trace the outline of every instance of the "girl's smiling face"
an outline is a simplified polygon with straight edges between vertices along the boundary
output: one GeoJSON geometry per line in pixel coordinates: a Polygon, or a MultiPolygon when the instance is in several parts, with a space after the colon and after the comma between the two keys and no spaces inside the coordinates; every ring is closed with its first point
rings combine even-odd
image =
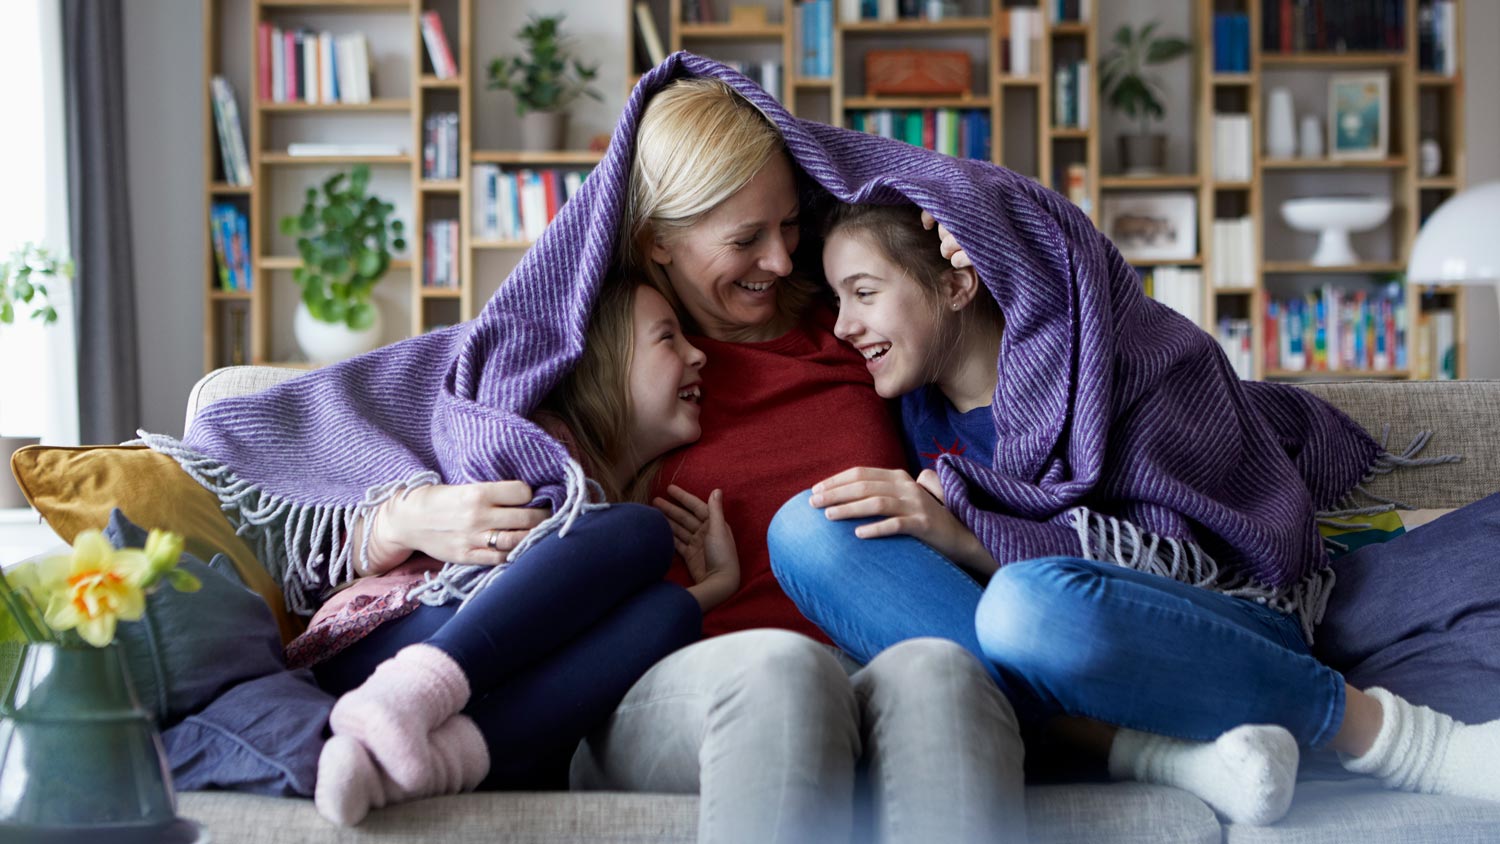
{"type": "Polygon", "coordinates": [[[670,306],[662,295],[647,284],[636,290],[633,313],[633,345],[627,379],[629,418],[629,440],[634,457],[642,464],[672,449],[697,440],[701,434],[699,419],[701,388],[700,371],[706,359],[705,354],[687,341],[670,306]]]}
{"type": "Polygon", "coordinates": [[[837,337],[855,347],[864,357],[878,393],[885,398],[896,398],[936,380],[939,373],[938,363],[945,353],[941,308],[903,268],[895,264],[861,232],[838,229],[827,237],[822,255],[825,274],[838,300],[838,318],[834,330],[837,337]]]}

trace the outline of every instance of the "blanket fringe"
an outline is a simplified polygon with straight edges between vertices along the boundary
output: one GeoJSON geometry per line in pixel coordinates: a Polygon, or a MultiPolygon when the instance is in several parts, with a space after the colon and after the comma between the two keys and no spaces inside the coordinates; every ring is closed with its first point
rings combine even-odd
{"type": "Polygon", "coordinates": [[[1077,507],[1069,512],[1079,540],[1082,557],[1164,577],[1193,586],[1256,602],[1296,617],[1308,642],[1312,642],[1314,626],[1321,621],[1336,576],[1327,566],[1312,572],[1299,583],[1287,589],[1276,590],[1254,582],[1246,577],[1225,572],[1212,557],[1195,542],[1168,537],[1144,530],[1130,522],[1095,512],[1086,507],[1077,507]]]}
{"type": "MultiPolygon", "coordinates": [[[[128,444],[140,444],[173,458],[191,478],[215,494],[238,534],[249,542],[257,558],[283,588],[288,610],[307,616],[316,611],[328,589],[356,578],[355,555],[348,542],[355,522],[369,515],[391,498],[419,487],[441,483],[437,472],[427,471],[370,488],[358,505],[302,505],[265,491],[214,458],[190,448],[175,438],[138,431],[138,439],[128,444]]],[[[360,565],[368,563],[367,531],[357,550],[360,565]]]]}

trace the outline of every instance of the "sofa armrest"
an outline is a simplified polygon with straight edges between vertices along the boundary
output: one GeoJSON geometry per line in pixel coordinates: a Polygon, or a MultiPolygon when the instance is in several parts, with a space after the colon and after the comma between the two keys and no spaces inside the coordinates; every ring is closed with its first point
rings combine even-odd
{"type": "Polygon", "coordinates": [[[188,398],[184,428],[184,435],[190,429],[194,418],[203,407],[226,398],[258,392],[304,373],[300,370],[282,367],[258,366],[233,366],[213,370],[201,378],[193,387],[188,398]]]}

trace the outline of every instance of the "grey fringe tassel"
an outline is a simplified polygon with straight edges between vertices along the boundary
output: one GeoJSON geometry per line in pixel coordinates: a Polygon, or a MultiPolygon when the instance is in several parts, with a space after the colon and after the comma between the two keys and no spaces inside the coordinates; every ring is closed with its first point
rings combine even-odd
{"type": "Polygon", "coordinates": [[[565,537],[577,518],[585,512],[607,508],[608,504],[595,502],[604,498],[601,486],[586,476],[580,464],[570,458],[565,468],[565,496],[563,505],[536,527],[530,530],[523,540],[508,554],[505,562],[492,566],[482,566],[448,563],[435,575],[427,572],[423,582],[413,587],[406,595],[428,605],[441,605],[459,599],[461,610],[481,591],[498,577],[527,550],[554,531],[565,537]]]}
{"type": "Polygon", "coordinates": [[[1285,590],[1275,590],[1256,583],[1244,576],[1225,574],[1211,556],[1195,543],[1144,531],[1130,522],[1095,512],[1086,507],[1076,507],[1070,513],[1079,540],[1082,558],[1113,564],[1259,603],[1297,618],[1307,641],[1312,643],[1314,626],[1321,621],[1336,577],[1328,567],[1310,573],[1299,583],[1285,590]]]}
{"type": "MultiPolygon", "coordinates": [[[[309,616],[317,609],[328,589],[356,578],[355,552],[348,540],[355,522],[368,516],[388,500],[416,488],[441,482],[440,476],[432,470],[370,488],[362,501],[354,505],[301,505],[271,493],[240,477],[218,460],[189,448],[175,438],[138,431],[139,439],[129,444],[143,444],[174,459],[190,477],[216,495],[238,534],[250,542],[259,561],[282,586],[289,611],[309,616]]],[[[368,530],[356,550],[362,568],[367,562],[368,530]]]]}
{"type": "Polygon", "coordinates": [[[1390,427],[1388,423],[1382,427],[1380,442],[1382,451],[1375,459],[1368,473],[1332,510],[1317,513],[1319,519],[1339,519],[1386,512],[1396,509],[1413,509],[1410,505],[1370,492],[1366,486],[1377,477],[1405,469],[1456,463],[1463,461],[1462,455],[1440,455],[1429,457],[1416,457],[1428,445],[1433,435],[1432,431],[1419,431],[1404,451],[1398,455],[1387,450],[1390,427]],[[1376,505],[1361,504],[1358,496],[1376,502],[1376,505]]]}

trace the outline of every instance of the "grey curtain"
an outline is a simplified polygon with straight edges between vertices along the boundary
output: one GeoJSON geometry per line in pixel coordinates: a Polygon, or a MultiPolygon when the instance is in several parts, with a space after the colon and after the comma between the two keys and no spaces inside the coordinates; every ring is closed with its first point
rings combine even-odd
{"type": "Polygon", "coordinates": [[[83,443],[116,442],[132,438],[141,421],[127,166],[123,17],[122,0],[61,0],[66,94],[69,207],[73,256],[76,263],[75,298],[80,427],[83,443]]]}

